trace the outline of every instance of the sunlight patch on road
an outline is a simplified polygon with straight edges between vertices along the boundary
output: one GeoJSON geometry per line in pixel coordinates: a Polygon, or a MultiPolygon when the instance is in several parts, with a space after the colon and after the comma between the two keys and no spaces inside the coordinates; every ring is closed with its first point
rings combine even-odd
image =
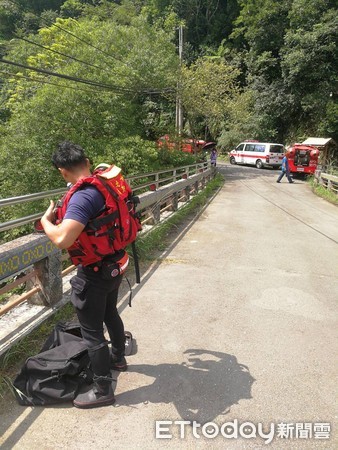
{"type": "Polygon", "coordinates": [[[265,289],[261,297],[256,299],[252,300],[251,304],[261,308],[266,309],[285,312],[293,315],[300,316],[318,321],[330,318],[332,315],[326,306],[317,298],[313,295],[305,291],[287,287],[280,287],[276,288],[265,289]]]}

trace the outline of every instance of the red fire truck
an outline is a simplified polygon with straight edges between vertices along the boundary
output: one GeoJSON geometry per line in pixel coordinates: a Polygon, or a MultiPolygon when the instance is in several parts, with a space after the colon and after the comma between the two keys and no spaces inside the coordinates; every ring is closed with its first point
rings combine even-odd
{"type": "Polygon", "coordinates": [[[313,174],[317,168],[319,155],[319,151],[317,147],[308,145],[300,144],[293,144],[288,150],[286,155],[288,159],[290,172],[293,173],[313,174]]]}
{"type": "Polygon", "coordinates": [[[201,151],[203,146],[206,142],[204,140],[190,139],[184,139],[175,141],[171,139],[171,137],[167,134],[160,137],[157,142],[158,147],[166,147],[169,149],[177,149],[187,153],[191,153],[195,154],[201,151]]]}

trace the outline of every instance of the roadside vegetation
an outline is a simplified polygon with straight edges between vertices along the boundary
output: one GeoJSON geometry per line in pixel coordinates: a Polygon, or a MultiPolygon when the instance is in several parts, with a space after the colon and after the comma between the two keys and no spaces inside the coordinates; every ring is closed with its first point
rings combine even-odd
{"type": "MultiPolygon", "coordinates": [[[[193,0],[48,0],[31,2],[27,0],[0,0],[0,149],[0,165],[5,176],[0,179],[0,198],[59,188],[63,182],[50,165],[50,157],[60,140],[72,140],[83,146],[95,165],[103,161],[116,163],[128,175],[188,164],[195,160],[194,156],[157,149],[156,140],[165,133],[175,137],[176,99],[180,97],[183,110],[183,127],[181,137],[215,141],[220,151],[229,151],[238,143],[247,139],[288,144],[300,142],[309,136],[331,137],[338,143],[338,106],[336,89],[338,22],[334,0],[211,0],[200,2],[193,0]],[[182,59],[178,57],[178,29],[183,26],[182,59]]],[[[26,204],[0,211],[0,222],[35,212],[26,204]]]]}
{"type": "Polygon", "coordinates": [[[315,180],[314,177],[310,177],[308,180],[309,183],[313,192],[320,197],[333,204],[338,205],[338,195],[334,192],[327,189],[323,186],[318,184],[315,180]]]}

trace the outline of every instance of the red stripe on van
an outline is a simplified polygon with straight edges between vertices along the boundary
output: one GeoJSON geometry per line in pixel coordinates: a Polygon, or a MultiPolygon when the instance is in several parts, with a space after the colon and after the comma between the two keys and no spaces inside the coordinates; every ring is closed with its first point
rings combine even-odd
{"type": "Polygon", "coordinates": [[[255,154],[257,155],[241,154],[232,154],[232,156],[243,157],[251,158],[266,159],[267,157],[268,156],[270,157],[271,155],[267,155],[261,154],[263,155],[255,154]]]}

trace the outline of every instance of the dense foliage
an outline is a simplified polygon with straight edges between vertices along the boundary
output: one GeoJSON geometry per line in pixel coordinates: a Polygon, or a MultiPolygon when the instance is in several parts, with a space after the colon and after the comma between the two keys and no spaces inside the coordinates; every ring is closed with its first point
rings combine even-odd
{"type": "Polygon", "coordinates": [[[156,139],[164,133],[175,134],[176,90],[181,97],[184,113],[183,136],[216,140],[221,148],[228,150],[241,140],[250,138],[287,143],[300,141],[309,136],[331,137],[338,142],[337,68],[338,64],[337,44],[338,18],[334,0],[188,0],[42,0],[32,2],[27,0],[0,0],[0,34],[2,58],[23,66],[15,66],[2,62],[0,70],[1,90],[0,119],[0,164],[7,176],[0,181],[0,197],[6,197],[60,186],[62,182],[50,168],[50,156],[59,140],[68,139],[83,145],[93,162],[116,161],[130,174],[193,161],[190,155],[172,153],[166,154],[156,148],[156,139]],[[179,62],[177,29],[182,24],[184,28],[183,59],[179,62]]]}

